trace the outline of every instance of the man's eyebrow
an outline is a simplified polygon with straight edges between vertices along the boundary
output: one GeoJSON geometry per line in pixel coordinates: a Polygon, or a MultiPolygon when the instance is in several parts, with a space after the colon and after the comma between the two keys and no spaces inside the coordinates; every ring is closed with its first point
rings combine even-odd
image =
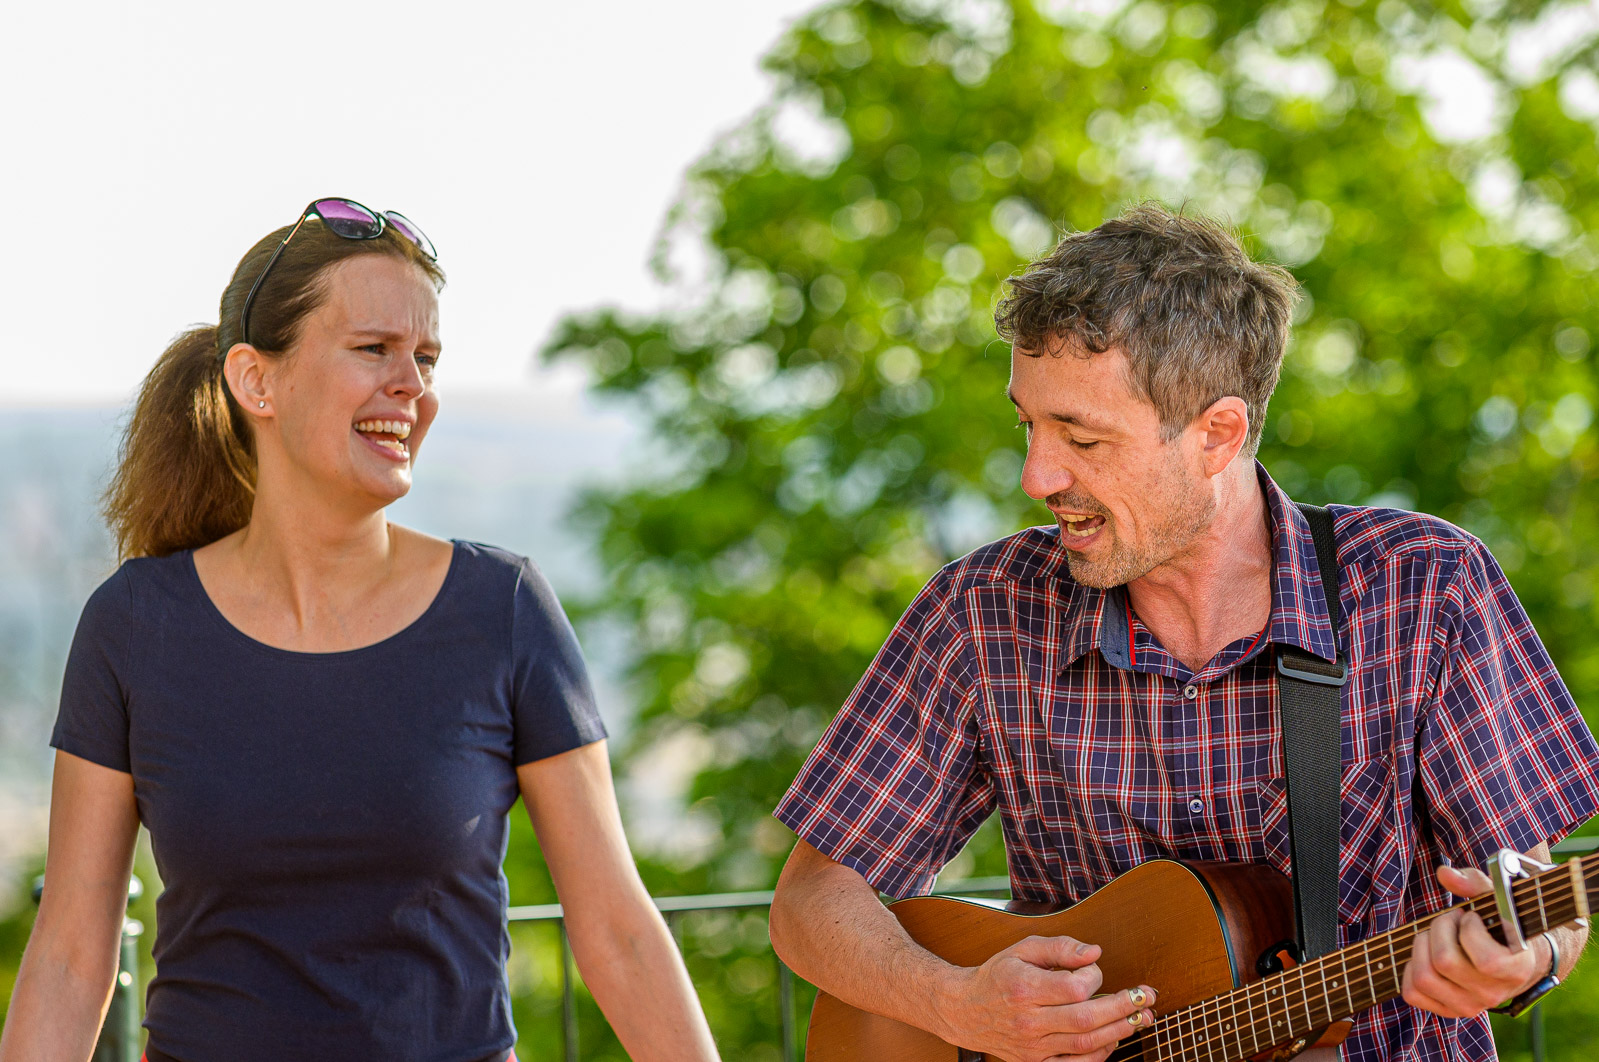
{"type": "MultiPolygon", "coordinates": [[[[1049,412],[1042,415],[1046,419],[1056,422],[1080,426],[1094,431],[1109,432],[1113,430],[1110,425],[1092,417],[1080,415],[1073,413],[1049,412]]],[[[1020,406],[1012,390],[1007,389],[1006,396],[1019,410],[1020,406]]]]}

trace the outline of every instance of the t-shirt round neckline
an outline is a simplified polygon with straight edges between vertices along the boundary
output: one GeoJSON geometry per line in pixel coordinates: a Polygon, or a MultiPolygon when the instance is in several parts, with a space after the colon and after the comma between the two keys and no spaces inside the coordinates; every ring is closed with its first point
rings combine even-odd
{"type": "Polygon", "coordinates": [[[451,539],[452,553],[443,581],[424,611],[402,629],[375,642],[350,649],[327,652],[308,652],[277,647],[248,635],[229,620],[211,598],[199,576],[192,549],[187,551],[185,567],[191,584],[209,618],[232,639],[255,651],[285,659],[343,661],[389,647],[419,629],[440,607],[456,578],[461,567],[459,560],[462,549],[462,540],[451,539]]]}

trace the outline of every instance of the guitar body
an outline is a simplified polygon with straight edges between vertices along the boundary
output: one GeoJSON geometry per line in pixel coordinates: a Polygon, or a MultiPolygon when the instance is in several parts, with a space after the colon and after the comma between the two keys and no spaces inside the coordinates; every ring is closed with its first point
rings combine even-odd
{"type": "MultiPolygon", "coordinates": [[[[916,896],[889,907],[914,941],[955,965],[975,966],[1028,936],[1066,935],[1102,947],[1103,993],[1149,984],[1157,989],[1156,1016],[1214,997],[1259,978],[1255,962],[1276,946],[1294,937],[1290,880],[1265,866],[1185,863],[1160,859],[1137,867],[1076,904],[1052,913],[1019,913],[1031,905],[916,896]]],[[[985,1057],[956,1048],[926,1031],[851,1007],[826,993],[819,993],[812,1012],[806,1051],[807,1062],[957,1062],[985,1057]]],[[[1142,1054],[1134,1045],[1127,1045],[1134,1059],[1142,1054]]]]}

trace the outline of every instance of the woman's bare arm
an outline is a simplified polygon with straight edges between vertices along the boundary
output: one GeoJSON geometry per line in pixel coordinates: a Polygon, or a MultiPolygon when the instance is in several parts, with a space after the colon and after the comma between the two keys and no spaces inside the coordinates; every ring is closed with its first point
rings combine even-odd
{"type": "Polygon", "coordinates": [[[0,1062],[83,1062],[91,1056],[113,987],[138,820],[131,775],[57,751],[53,778],[45,885],[38,916],[23,957],[0,1039],[0,1062]]]}
{"type": "Polygon", "coordinates": [[[706,1062],[719,1056],[679,952],[640,879],[629,850],[617,808],[604,740],[518,768],[521,790],[565,913],[566,925],[575,958],[587,984],[631,1058],[645,1062],[706,1062]]]}

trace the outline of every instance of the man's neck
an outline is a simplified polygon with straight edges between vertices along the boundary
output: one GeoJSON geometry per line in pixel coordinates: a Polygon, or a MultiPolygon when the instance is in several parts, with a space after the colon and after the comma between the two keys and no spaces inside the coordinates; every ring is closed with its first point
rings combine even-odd
{"type": "Polygon", "coordinates": [[[1258,633],[1269,622],[1274,555],[1266,502],[1251,460],[1238,460],[1222,475],[1226,479],[1217,486],[1216,511],[1210,525],[1175,557],[1126,586],[1133,610],[1165,649],[1196,673],[1221,649],[1235,640],[1258,633]]]}

